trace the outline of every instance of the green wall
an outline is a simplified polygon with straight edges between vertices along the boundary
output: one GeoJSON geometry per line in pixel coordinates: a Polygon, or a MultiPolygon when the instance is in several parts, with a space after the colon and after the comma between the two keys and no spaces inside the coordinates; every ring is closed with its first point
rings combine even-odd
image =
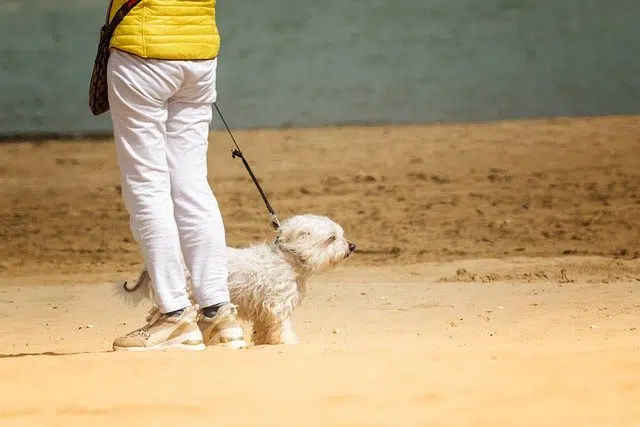
{"type": "MultiPolygon", "coordinates": [[[[219,1],[218,12],[223,42],[219,68],[219,104],[233,127],[313,126],[341,123],[399,123],[477,121],[529,117],[599,115],[640,113],[640,0],[330,0],[274,0],[267,2],[252,0],[219,1]]],[[[94,118],[87,109],[87,88],[99,29],[107,2],[94,0],[5,0],[0,3],[0,136],[51,133],[97,133],[110,131],[109,116],[94,118]]]]}

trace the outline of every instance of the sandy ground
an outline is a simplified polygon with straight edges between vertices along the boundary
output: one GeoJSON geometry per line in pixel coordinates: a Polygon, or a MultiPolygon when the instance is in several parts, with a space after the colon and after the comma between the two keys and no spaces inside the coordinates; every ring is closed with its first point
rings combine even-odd
{"type": "MultiPolygon", "coordinates": [[[[238,139],[281,218],[300,212],[326,213],[341,223],[359,250],[343,267],[314,279],[309,296],[294,320],[304,343],[294,347],[255,347],[239,353],[214,348],[197,354],[171,353],[121,354],[108,351],[113,337],[139,326],[147,307],[128,308],[112,296],[113,281],[134,276],[141,259],[128,231],[127,216],[121,204],[112,144],[103,142],[31,143],[0,145],[0,426],[204,425],[421,426],[640,426],[640,247],[640,168],[640,119],[630,117],[444,126],[416,126],[237,132],[238,139]]],[[[230,245],[271,237],[264,208],[238,160],[231,160],[224,134],[212,134],[211,181],[225,216],[230,245]]]]}

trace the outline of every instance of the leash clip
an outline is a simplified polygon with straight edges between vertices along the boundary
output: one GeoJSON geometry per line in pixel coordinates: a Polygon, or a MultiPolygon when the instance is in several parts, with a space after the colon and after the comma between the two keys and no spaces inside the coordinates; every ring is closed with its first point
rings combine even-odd
{"type": "Polygon", "coordinates": [[[275,213],[270,213],[271,221],[270,220],[270,225],[277,231],[280,227],[280,223],[275,213]]]}

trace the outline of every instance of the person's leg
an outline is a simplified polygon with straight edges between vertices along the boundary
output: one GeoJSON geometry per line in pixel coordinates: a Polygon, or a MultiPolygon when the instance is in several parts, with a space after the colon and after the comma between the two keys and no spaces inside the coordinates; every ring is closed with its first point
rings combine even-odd
{"type": "Polygon", "coordinates": [[[108,71],[109,85],[109,97],[117,157],[119,163],[123,201],[129,213],[131,230],[142,251],[143,257],[151,279],[157,304],[162,314],[190,306],[186,290],[186,284],[180,258],[180,244],[172,207],[170,176],[166,156],[165,126],[167,115],[166,100],[178,89],[159,73],[170,74],[172,69],[160,70],[159,63],[150,63],[132,55],[114,51],[110,59],[108,71]]]}
{"type": "Polygon", "coordinates": [[[216,60],[185,62],[185,78],[183,86],[168,102],[168,115],[166,124],[167,158],[171,180],[171,194],[174,206],[174,213],[179,232],[182,251],[187,266],[191,273],[194,297],[201,308],[230,302],[227,280],[226,240],[223,220],[215,197],[208,182],[207,157],[209,127],[212,117],[212,105],[216,96],[215,82],[216,68],[216,60]]]}
{"type": "Polygon", "coordinates": [[[185,262],[191,274],[194,297],[201,308],[228,303],[230,299],[227,284],[227,275],[226,242],[224,225],[217,201],[207,180],[207,164],[208,130],[212,109],[209,103],[190,103],[170,101],[168,105],[167,136],[167,155],[171,178],[171,193],[174,205],[174,213],[179,232],[182,251],[185,262]]]}
{"type": "MultiPolygon", "coordinates": [[[[171,179],[171,191],[174,207],[174,213],[179,232],[183,256],[191,275],[194,297],[206,317],[213,318],[219,309],[229,305],[230,299],[227,281],[228,271],[227,266],[225,230],[219,206],[208,182],[207,155],[209,128],[212,117],[212,104],[216,98],[216,60],[187,62],[183,64],[185,77],[183,86],[168,102],[168,115],[166,124],[167,156],[171,179]]],[[[235,306],[220,311],[221,315],[231,317],[226,321],[218,324],[227,342],[234,342],[234,346],[244,346],[242,330],[235,318],[235,306]]]]}
{"type": "Polygon", "coordinates": [[[226,238],[223,221],[217,202],[207,180],[207,139],[209,122],[211,118],[211,105],[207,103],[190,103],[170,101],[168,107],[167,136],[167,156],[171,177],[171,194],[173,199],[175,220],[178,226],[183,257],[191,275],[194,297],[201,308],[230,302],[227,280],[226,238]]]}
{"type": "Polygon", "coordinates": [[[195,323],[195,312],[186,312],[173,319],[165,314],[190,307],[180,253],[180,244],[172,207],[170,175],[166,157],[165,125],[167,114],[166,100],[179,89],[183,77],[180,68],[165,61],[149,61],[114,50],[108,64],[109,98],[116,150],[120,171],[123,200],[130,215],[130,225],[134,237],[141,247],[143,257],[150,276],[159,313],[149,320],[147,326],[114,342],[114,349],[138,349],[165,348],[172,346],[192,348],[202,346],[202,337],[195,323]]]}

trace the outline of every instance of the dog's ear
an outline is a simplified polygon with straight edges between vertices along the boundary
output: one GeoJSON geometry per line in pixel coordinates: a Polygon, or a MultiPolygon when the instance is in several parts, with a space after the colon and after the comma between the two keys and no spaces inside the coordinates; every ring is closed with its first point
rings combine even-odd
{"type": "Polygon", "coordinates": [[[276,244],[281,243],[289,243],[293,242],[297,240],[303,239],[309,236],[310,232],[294,228],[281,228],[278,232],[274,241],[276,244]]]}

